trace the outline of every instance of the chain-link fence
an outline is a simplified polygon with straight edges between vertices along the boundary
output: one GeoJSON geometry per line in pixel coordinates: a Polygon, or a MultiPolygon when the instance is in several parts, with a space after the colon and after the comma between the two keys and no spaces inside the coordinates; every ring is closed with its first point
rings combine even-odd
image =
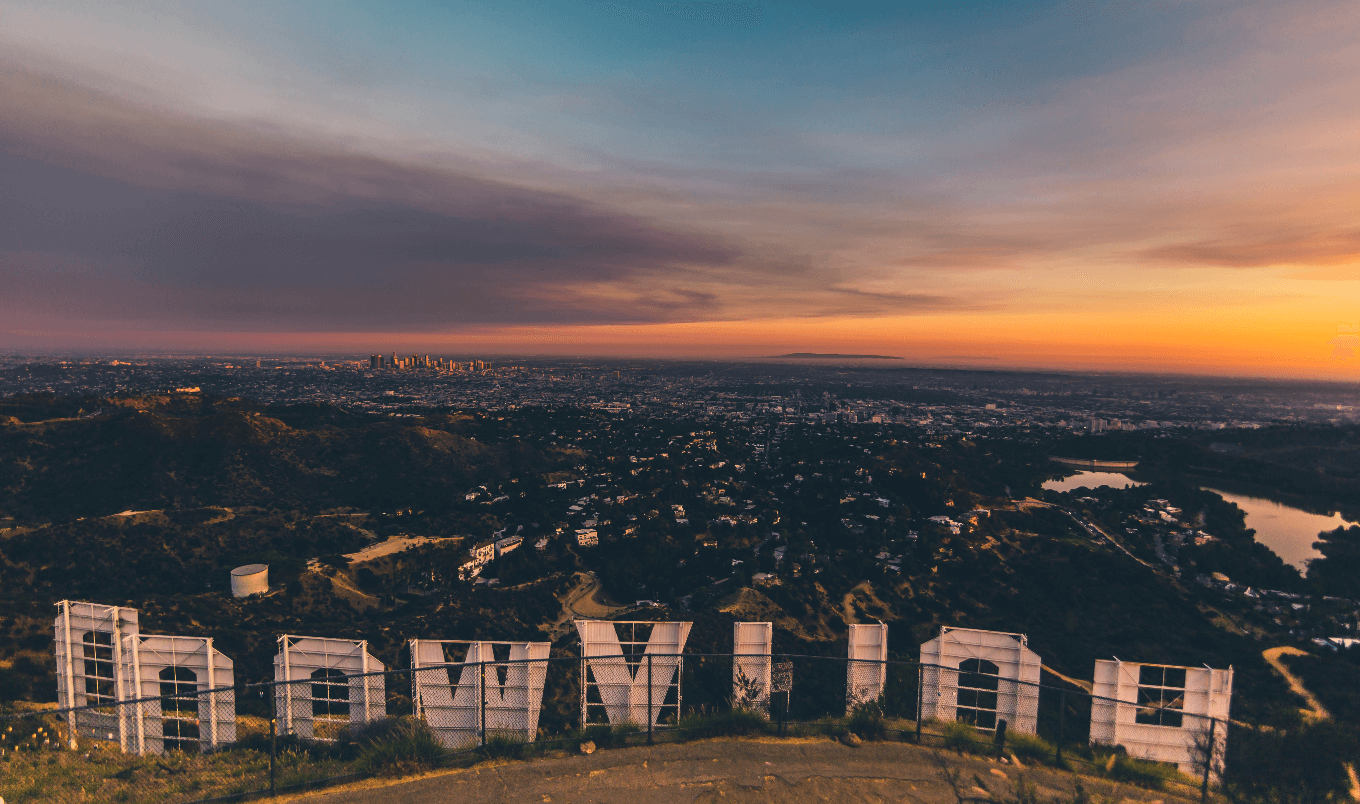
{"type": "Polygon", "coordinates": [[[457,661],[442,647],[417,654],[412,668],[351,674],[320,667],[303,679],[207,688],[172,672],[139,690],[141,697],[77,707],[0,713],[0,795],[7,804],[30,802],[146,802],[150,804],[248,800],[385,773],[471,762],[487,756],[530,756],[577,749],[586,740],[605,747],[731,734],[846,734],[1041,762],[1126,780],[1154,779],[1207,788],[1221,775],[1229,722],[1192,713],[1193,695],[1175,693],[1181,678],[1163,676],[1129,694],[1098,697],[1072,683],[1044,684],[1002,678],[984,661],[955,666],[823,656],[625,652],[622,656],[479,655],[469,650],[457,661]],[[547,709],[580,715],[543,725],[540,714],[547,709]]]}

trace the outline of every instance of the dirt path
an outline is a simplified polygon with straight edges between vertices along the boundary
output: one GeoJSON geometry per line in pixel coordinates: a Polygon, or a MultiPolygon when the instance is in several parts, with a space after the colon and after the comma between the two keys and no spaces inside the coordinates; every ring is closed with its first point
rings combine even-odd
{"type": "MultiPolygon", "coordinates": [[[[461,537],[430,537],[419,536],[415,537],[394,537],[382,542],[370,545],[354,553],[344,555],[353,563],[368,561],[418,546],[456,540],[461,537]]],[[[344,523],[365,534],[369,533],[349,523],[344,523]]]]}
{"type": "MultiPolygon", "coordinates": [[[[958,783],[964,796],[1004,797],[1012,793],[1018,770],[983,759],[936,752],[902,743],[869,743],[854,749],[826,739],[784,740],[717,739],[697,742],[600,751],[588,756],[573,753],[523,762],[483,763],[470,769],[447,771],[404,782],[373,781],[338,790],[324,791],[291,800],[319,804],[438,804],[455,801],[470,804],[511,801],[559,804],[763,804],[812,804],[816,802],[908,802],[912,804],[954,804],[958,801],[935,757],[941,757],[949,769],[960,771],[958,783]]],[[[1093,799],[1133,804],[1186,801],[1170,791],[1152,791],[1084,777],[1081,782],[1093,799]]],[[[1073,797],[1075,776],[1040,768],[1025,769],[1025,781],[1038,786],[1039,800],[1073,797]]]]}
{"type": "Polygon", "coordinates": [[[592,619],[604,619],[616,612],[624,610],[630,607],[607,603],[601,599],[602,588],[598,579],[592,573],[578,572],[575,577],[577,585],[567,593],[562,602],[562,610],[557,619],[549,625],[549,630],[555,637],[570,631],[572,620],[577,618],[592,619]]]}
{"type": "Polygon", "coordinates": [[[844,619],[847,624],[858,624],[859,620],[854,613],[854,589],[844,595],[841,601],[841,608],[844,619]]]}
{"type": "Polygon", "coordinates": [[[1092,693],[1093,689],[1093,682],[1070,677],[1059,672],[1045,665],[1041,665],[1042,670],[1066,682],[1074,685],[1084,690],[1088,693],[1092,693]]]}
{"type": "Polygon", "coordinates": [[[377,543],[382,539],[375,533],[352,522],[345,521],[338,523],[358,532],[372,542],[377,543]]]}
{"type": "Polygon", "coordinates": [[[569,594],[565,603],[565,608],[571,617],[594,618],[604,618],[630,607],[605,602],[602,598],[602,585],[594,573],[581,573],[582,581],[578,587],[569,594]]]}
{"type": "Polygon", "coordinates": [[[376,606],[380,603],[379,598],[359,589],[344,572],[336,571],[332,576],[322,572],[315,570],[318,576],[329,579],[333,585],[331,590],[341,598],[348,598],[352,601],[368,606],[376,606]]]}
{"type": "Polygon", "coordinates": [[[1263,651],[1263,656],[1270,666],[1284,678],[1293,692],[1304,698],[1310,708],[1300,710],[1306,718],[1315,720],[1328,719],[1330,715],[1313,694],[1307,690],[1299,679],[1291,673],[1280,659],[1281,655],[1293,655],[1308,656],[1307,652],[1297,648],[1286,646],[1280,646],[1263,651]]]}

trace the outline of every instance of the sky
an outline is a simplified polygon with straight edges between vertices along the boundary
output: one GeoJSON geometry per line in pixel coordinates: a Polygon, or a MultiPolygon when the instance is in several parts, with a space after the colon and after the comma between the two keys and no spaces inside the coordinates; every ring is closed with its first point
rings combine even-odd
{"type": "Polygon", "coordinates": [[[1355,0],[964,3],[487,2],[0,2],[0,350],[570,354],[737,358],[796,352],[892,354],[920,364],[1183,372],[1360,380],[1360,6],[1355,0]]]}

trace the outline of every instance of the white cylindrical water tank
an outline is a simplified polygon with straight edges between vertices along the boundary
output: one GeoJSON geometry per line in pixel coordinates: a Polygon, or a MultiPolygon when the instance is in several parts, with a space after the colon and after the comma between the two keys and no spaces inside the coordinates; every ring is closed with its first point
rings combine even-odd
{"type": "Polygon", "coordinates": [[[231,573],[231,584],[233,596],[238,598],[256,594],[263,594],[269,592],[268,575],[268,564],[252,564],[235,568],[231,573]]]}

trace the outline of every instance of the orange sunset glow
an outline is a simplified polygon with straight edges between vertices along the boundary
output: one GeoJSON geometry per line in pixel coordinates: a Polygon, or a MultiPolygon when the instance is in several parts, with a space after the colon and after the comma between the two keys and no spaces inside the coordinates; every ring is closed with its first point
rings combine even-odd
{"type": "MultiPolygon", "coordinates": [[[[249,31],[238,17],[117,17],[96,9],[17,7],[0,33],[0,168],[5,174],[0,252],[0,337],[10,350],[135,349],[171,351],[435,348],[517,353],[746,358],[796,351],[891,354],[928,364],[1360,378],[1355,329],[1360,322],[1360,153],[1352,136],[1360,116],[1360,8],[1352,3],[1220,3],[1136,15],[1115,6],[1072,17],[1057,7],[979,19],[885,9],[807,18],[770,13],[757,27],[676,32],[602,16],[598,25],[627,27],[632,45],[605,53],[565,47],[544,63],[529,32],[507,29],[453,58],[420,39],[352,43],[371,60],[400,49],[404,69],[356,78],[323,57],[293,63],[284,56],[294,31],[277,18],[249,31]],[[532,81],[498,84],[489,77],[508,71],[532,81]],[[712,72],[660,69],[698,61],[712,72]]],[[[357,35],[361,22],[339,15],[310,47],[326,49],[357,35]]]]}

